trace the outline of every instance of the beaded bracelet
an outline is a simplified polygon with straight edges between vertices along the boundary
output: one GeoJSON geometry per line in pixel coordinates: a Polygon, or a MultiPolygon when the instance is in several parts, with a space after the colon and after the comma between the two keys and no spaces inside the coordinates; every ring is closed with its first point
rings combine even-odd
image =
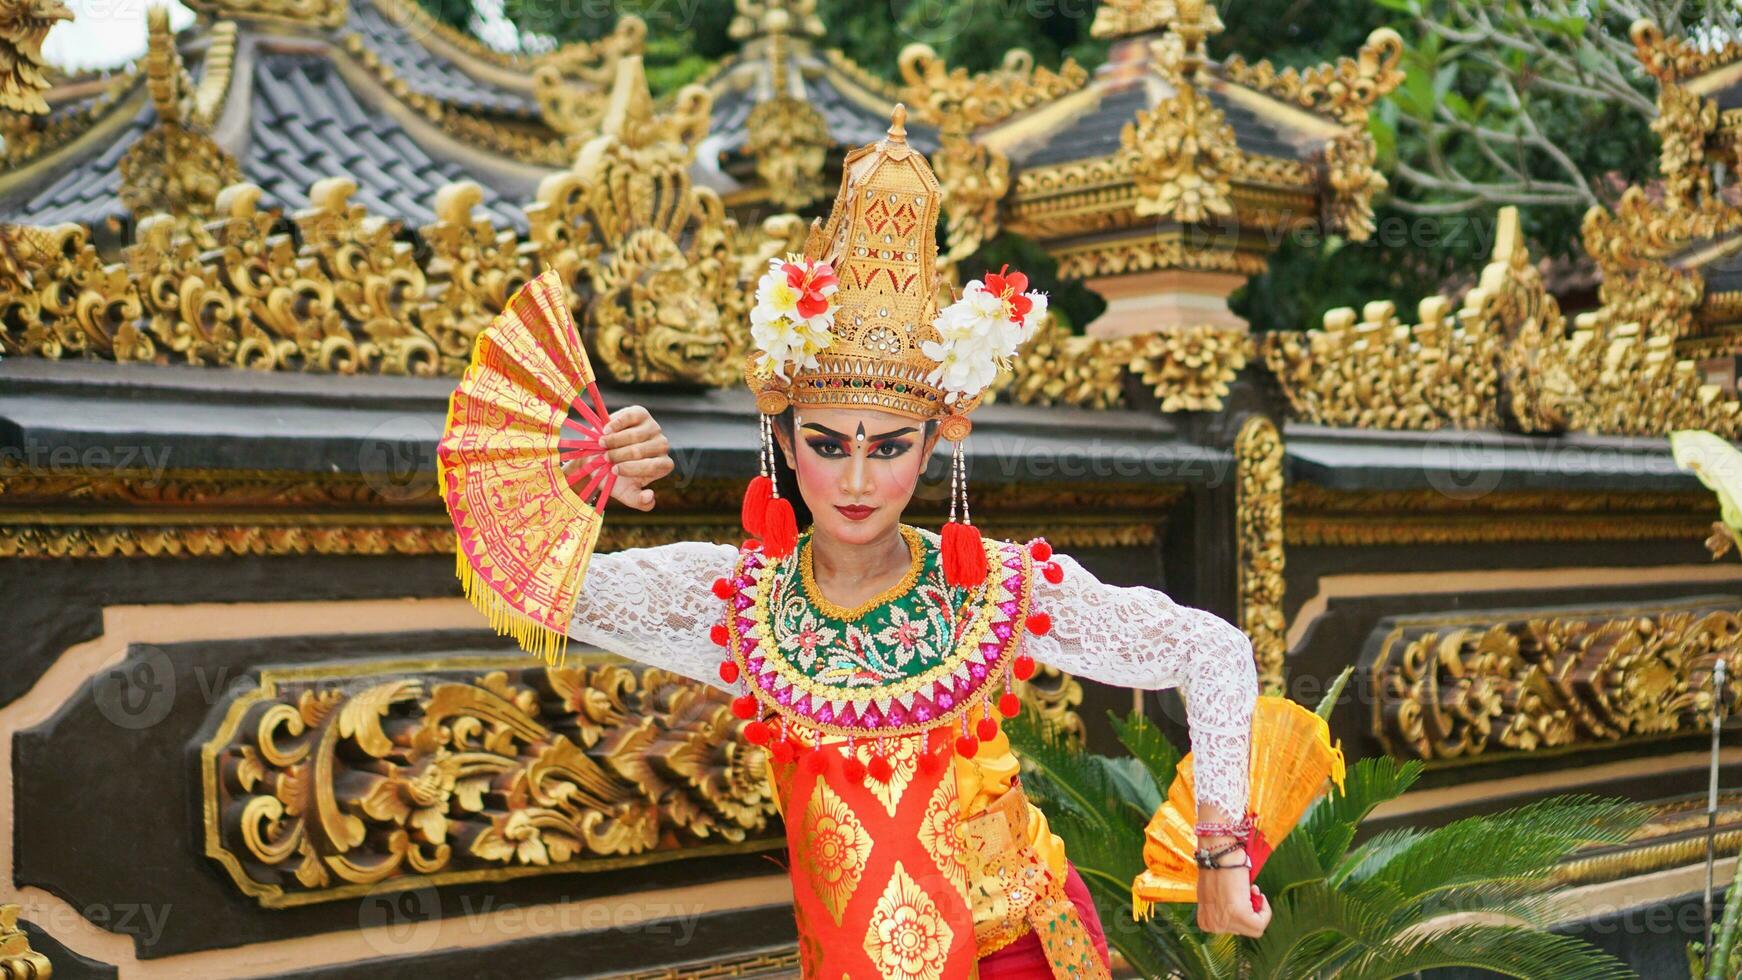
{"type": "MultiPolygon", "coordinates": [[[[1205,869],[1220,869],[1224,866],[1215,863],[1227,855],[1243,849],[1244,844],[1237,842],[1213,851],[1207,851],[1201,847],[1194,852],[1194,858],[1199,867],[1205,869]]],[[[1231,868],[1249,866],[1249,860],[1247,865],[1240,865],[1226,866],[1231,868]]]]}
{"type": "Polygon", "coordinates": [[[1242,841],[1248,840],[1254,828],[1253,816],[1249,814],[1237,822],[1200,821],[1196,825],[1195,830],[1198,837],[1226,836],[1242,841]]]}

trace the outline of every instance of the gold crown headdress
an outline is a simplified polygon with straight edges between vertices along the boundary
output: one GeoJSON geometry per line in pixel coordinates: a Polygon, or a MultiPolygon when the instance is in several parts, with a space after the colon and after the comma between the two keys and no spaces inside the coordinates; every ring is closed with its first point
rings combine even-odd
{"type": "Polygon", "coordinates": [[[756,349],[744,371],[761,416],[762,466],[744,498],[744,525],[775,558],[788,554],[796,538],[790,502],[781,499],[774,478],[771,417],[793,405],[865,407],[940,423],[942,437],[953,443],[951,514],[944,531],[945,572],[953,584],[974,584],[985,578],[984,555],[967,513],[963,442],[971,428],[967,417],[1017,348],[1035,332],[1046,307],[1045,295],[1029,291],[1021,273],[992,274],[968,284],[961,297],[940,312],[935,233],[943,193],[924,155],[906,143],[905,107],[896,105],[884,140],[851,151],[844,160],[842,182],[826,224],[813,221],[802,256],[773,261],[758,285],[751,327],[756,349]]]}

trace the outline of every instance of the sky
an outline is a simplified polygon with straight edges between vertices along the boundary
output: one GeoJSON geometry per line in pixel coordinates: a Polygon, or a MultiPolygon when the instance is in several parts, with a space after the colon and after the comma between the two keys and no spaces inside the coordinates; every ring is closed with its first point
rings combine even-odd
{"type": "MultiPolygon", "coordinates": [[[[50,64],[68,71],[84,71],[116,68],[141,56],[146,50],[146,11],[149,6],[164,4],[164,0],[66,0],[74,15],[74,21],[60,23],[53,27],[44,43],[44,58],[50,64]]],[[[171,28],[179,30],[193,22],[194,14],[179,3],[169,0],[171,28]]]]}
{"type": "MultiPolygon", "coordinates": [[[[171,9],[171,28],[179,32],[193,22],[194,14],[176,0],[67,0],[75,20],[56,24],[44,42],[44,57],[48,63],[69,72],[77,72],[118,68],[140,57],[146,50],[146,9],[151,6],[167,4],[171,9]]],[[[500,48],[511,49],[524,42],[511,23],[502,16],[503,0],[481,0],[474,5],[480,20],[475,27],[482,40],[500,48]]]]}

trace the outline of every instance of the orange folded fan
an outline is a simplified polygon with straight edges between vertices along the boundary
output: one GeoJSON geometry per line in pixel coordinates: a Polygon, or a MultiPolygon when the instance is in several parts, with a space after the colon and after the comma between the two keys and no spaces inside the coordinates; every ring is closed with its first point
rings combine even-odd
{"type": "MultiPolygon", "coordinates": [[[[1323,794],[1328,780],[1342,788],[1345,772],[1342,751],[1331,744],[1327,722],[1313,711],[1283,697],[1265,696],[1256,700],[1250,742],[1252,747],[1249,783],[1249,809],[1254,813],[1255,829],[1249,852],[1254,882],[1267,855],[1295,826],[1310,805],[1323,794]]],[[[1133,917],[1146,919],[1160,902],[1195,902],[1199,869],[1193,856],[1197,846],[1193,757],[1189,753],[1178,765],[1166,799],[1146,826],[1143,856],[1147,868],[1132,881],[1133,917]]]]}
{"type": "Polygon", "coordinates": [[[498,633],[512,633],[522,649],[556,665],[565,658],[568,622],[596,542],[614,478],[600,439],[608,416],[556,271],[550,269],[523,285],[476,340],[470,363],[450,399],[444,433],[437,447],[438,485],[456,531],[456,572],[470,601],[486,615],[498,633]],[[572,476],[564,472],[565,462],[583,460],[572,476]]]}

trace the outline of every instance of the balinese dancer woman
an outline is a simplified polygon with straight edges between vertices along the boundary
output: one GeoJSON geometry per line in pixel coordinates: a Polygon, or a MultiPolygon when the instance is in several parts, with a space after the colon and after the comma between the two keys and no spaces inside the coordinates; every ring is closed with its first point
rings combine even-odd
{"type": "MultiPolygon", "coordinates": [[[[802,257],[774,263],[759,285],[751,327],[758,348],[745,372],[760,414],[763,473],[752,481],[742,511],[750,537],[741,547],[691,541],[593,556],[569,636],[728,690],[745,738],[767,748],[772,787],[787,828],[803,976],[828,980],[1107,977],[1107,942],[1086,888],[1042,814],[1025,799],[1001,720],[1020,710],[1011,686],[1043,662],[1080,677],[1135,688],[1181,687],[1188,710],[1199,806],[1199,923],[1209,931],[1259,936],[1271,909],[1249,890],[1246,866],[1248,739],[1257,683],[1249,640],[1228,622],[1148,588],[1107,586],[1041,539],[1018,543],[982,537],[968,518],[961,446],[970,413],[1002,364],[1035,329],[1046,305],[1018,273],[987,275],[938,312],[934,237],[941,191],[924,157],[906,144],[900,107],[885,139],[851,152],[827,225],[813,226],[802,257]],[[951,520],[939,534],[901,521],[927,459],[940,437],[954,443],[951,520]]],[[[650,484],[673,470],[665,436],[643,407],[613,412],[604,443],[619,478],[612,496],[643,511],[655,505],[650,484]]]]}

